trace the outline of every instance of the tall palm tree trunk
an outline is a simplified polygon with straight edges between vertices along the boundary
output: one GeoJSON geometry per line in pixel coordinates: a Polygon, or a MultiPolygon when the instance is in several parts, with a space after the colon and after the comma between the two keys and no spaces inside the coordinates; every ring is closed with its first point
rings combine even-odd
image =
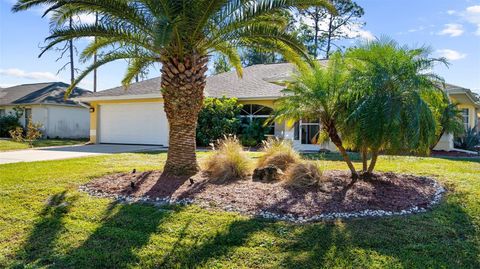
{"type": "Polygon", "coordinates": [[[164,107],[169,124],[169,146],[167,160],[164,169],[165,173],[174,175],[191,174],[196,173],[199,169],[196,158],[196,130],[198,114],[203,104],[203,93],[206,83],[206,76],[208,57],[202,56],[194,55],[182,58],[168,57],[162,60],[162,80],[161,84],[164,101],[164,107]]]}

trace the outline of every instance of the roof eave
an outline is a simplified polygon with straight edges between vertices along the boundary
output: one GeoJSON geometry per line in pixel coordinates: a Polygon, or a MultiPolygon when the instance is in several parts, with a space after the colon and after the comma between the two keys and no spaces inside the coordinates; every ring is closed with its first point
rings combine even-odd
{"type": "Polygon", "coordinates": [[[129,95],[109,96],[95,96],[87,97],[89,96],[83,97],[79,97],[69,98],[74,101],[87,102],[103,101],[120,100],[126,100],[141,99],[145,99],[162,98],[162,95],[158,93],[153,93],[155,94],[145,94],[129,95]]]}

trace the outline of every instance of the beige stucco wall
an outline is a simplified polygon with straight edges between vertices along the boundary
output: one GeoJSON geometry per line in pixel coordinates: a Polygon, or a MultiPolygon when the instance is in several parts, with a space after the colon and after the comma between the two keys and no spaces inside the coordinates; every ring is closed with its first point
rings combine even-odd
{"type": "Polygon", "coordinates": [[[468,124],[469,128],[473,128],[477,125],[479,114],[478,110],[474,105],[473,103],[469,102],[468,103],[458,98],[455,98],[455,96],[450,96],[451,101],[454,103],[458,103],[457,108],[461,110],[464,109],[468,109],[469,111],[469,120],[468,124]]]}

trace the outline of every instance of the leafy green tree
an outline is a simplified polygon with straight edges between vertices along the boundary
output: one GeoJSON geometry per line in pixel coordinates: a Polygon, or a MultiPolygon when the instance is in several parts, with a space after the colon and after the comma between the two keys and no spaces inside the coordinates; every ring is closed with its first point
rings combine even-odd
{"type": "Polygon", "coordinates": [[[215,61],[213,66],[214,72],[214,74],[225,73],[223,72],[228,72],[230,71],[232,67],[228,62],[227,58],[226,57],[222,55],[222,56],[217,57],[215,61]]]}
{"type": "MultiPolygon", "coordinates": [[[[243,49],[241,54],[242,64],[245,67],[258,64],[271,64],[276,63],[285,62],[285,60],[281,54],[274,52],[276,51],[266,50],[263,48],[259,48],[255,46],[253,46],[243,49]]],[[[293,16],[291,12],[287,10],[279,10],[263,16],[262,17],[263,20],[268,21],[268,23],[275,24],[285,32],[290,34],[295,35],[294,30],[295,26],[294,25],[295,21],[293,16]]]]}
{"type": "Polygon", "coordinates": [[[342,135],[353,144],[362,152],[364,171],[368,176],[374,169],[380,151],[399,152],[428,153],[431,145],[436,142],[436,123],[435,118],[427,102],[422,96],[433,94],[443,90],[438,86],[443,84],[443,79],[431,72],[435,63],[447,64],[446,60],[442,58],[437,59],[429,58],[429,50],[425,48],[411,49],[387,38],[363,43],[358,47],[349,50],[345,55],[349,58],[352,75],[349,87],[354,90],[350,96],[349,105],[345,108],[350,112],[346,123],[354,130],[342,135]],[[371,161],[367,168],[367,153],[371,154],[371,161]]]}
{"type": "Polygon", "coordinates": [[[207,146],[217,140],[222,138],[226,135],[235,135],[238,133],[240,126],[240,121],[239,117],[242,107],[238,102],[236,98],[228,98],[224,97],[222,98],[206,98],[204,102],[203,107],[199,114],[196,136],[197,144],[203,146],[207,146]]]}
{"type": "Polygon", "coordinates": [[[305,44],[314,57],[317,58],[322,50],[325,54],[325,58],[328,59],[331,53],[333,47],[339,48],[335,43],[336,40],[354,38],[351,33],[353,29],[365,25],[358,20],[364,15],[364,9],[352,0],[331,0],[332,3],[337,11],[337,13],[333,14],[329,12],[324,8],[320,7],[311,7],[301,10],[300,13],[310,23],[301,22],[299,29],[304,41],[307,42],[305,44]]]}
{"type": "Polygon", "coordinates": [[[117,60],[129,60],[128,69],[122,81],[123,85],[128,85],[136,75],[149,66],[161,64],[161,88],[164,101],[164,107],[169,123],[169,144],[168,155],[164,170],[166,174],[193,173],[199,170],[196,158],[196,129],[198,114],[202,107],[209,55],[216,53],[225,55],[241,77],[242,73],[241,61],[238,52],[238,48],[253,47],[261,50],[278,52],[288,60],[303,66],[302,57],[307,58],[304,46],[292,35],[284,32],[280,26],[271,22],[267,15],[279,10],[285,10],[300,6],[319,5],[329,7],[331,11],[336,12],[327,0],[265,0],[259,1],[225,0],[83,0],[18,0],[12,11],[26,10],[43,4],[47,6],[47,13],[63,6],[91,13],[98,13],[102,20],[97,24],[82,24],[67,28],[55,29],[47,39],[48,43],[45,50],[72,38],[99,37],[82,52],[82,57],[90,58],[98,51],[103,51],[97,62],[86,68],[69,88],[67,95],[85,76],[98,67],[117,60]]]}
{"type": "Polygon", "coordinates": [[[328,138],[335,144],[351,172],[353,178],[357,178],[358,174],[346,150],[342,136],[349,133],[350,129],[345,124],[345,108],[350,91],[347,86],[350,75],[347,67],[341,55],[337,52],[331,59],[326,67],[317,64],[314,68],[307,70],[303,70],[288,87],[284,91],[285,97],[279,99],[275,107],[274,120],[285,121],[290,124],[301,119],[308,120],[315,120],[319,119],[321,124],[321,132],[319,136],[318,142],[323,142],[328,138]]]}

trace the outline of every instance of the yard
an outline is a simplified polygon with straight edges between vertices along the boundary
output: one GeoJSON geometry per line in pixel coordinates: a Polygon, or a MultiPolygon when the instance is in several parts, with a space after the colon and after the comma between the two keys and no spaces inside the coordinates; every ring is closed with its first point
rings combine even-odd
{"type": "MultiPolygon", "coordinates": [[[[35,148],[39,147],[62,146],[81,144],[87,143],[87,139],[41,139],[43,140],[38,140],[33,143],[33,147],[35,148]]],[[[4,151],[19,150],[31,148],[27,142],[15,142],[9,139],[0,139],[0,152],[4,151]]]]}
{"type": "MultiPolygon", "coordinates": [[[[480,163],[478,159],[451,160],[437,158],[381,157],[377,170],[435,176],[449,189],[446,199],[431,212],[412,216],[327,222],[302,225],[248,218],[234,213],[209,212],[195,206],[158,208],[139,204],[117,204],[108,199],[94,198],[78,191],[78,186],[96,177],[115,172],[130,171],[135,168],[139,171],[161,168],[166,158],[166,153],[136,153],[42,162],[0,165],[0,267],[29,268],[45,267],[62,268],[174,268],[178,267],[223,268],[320,268],[480,268],[480,163]]],[[[321,159],[325,169],[345,169],[345,164],[335,155],[309,155],[310,158],[321,159]]],[[[199,153],[201,158],[209,153],[199,153]]]]}

